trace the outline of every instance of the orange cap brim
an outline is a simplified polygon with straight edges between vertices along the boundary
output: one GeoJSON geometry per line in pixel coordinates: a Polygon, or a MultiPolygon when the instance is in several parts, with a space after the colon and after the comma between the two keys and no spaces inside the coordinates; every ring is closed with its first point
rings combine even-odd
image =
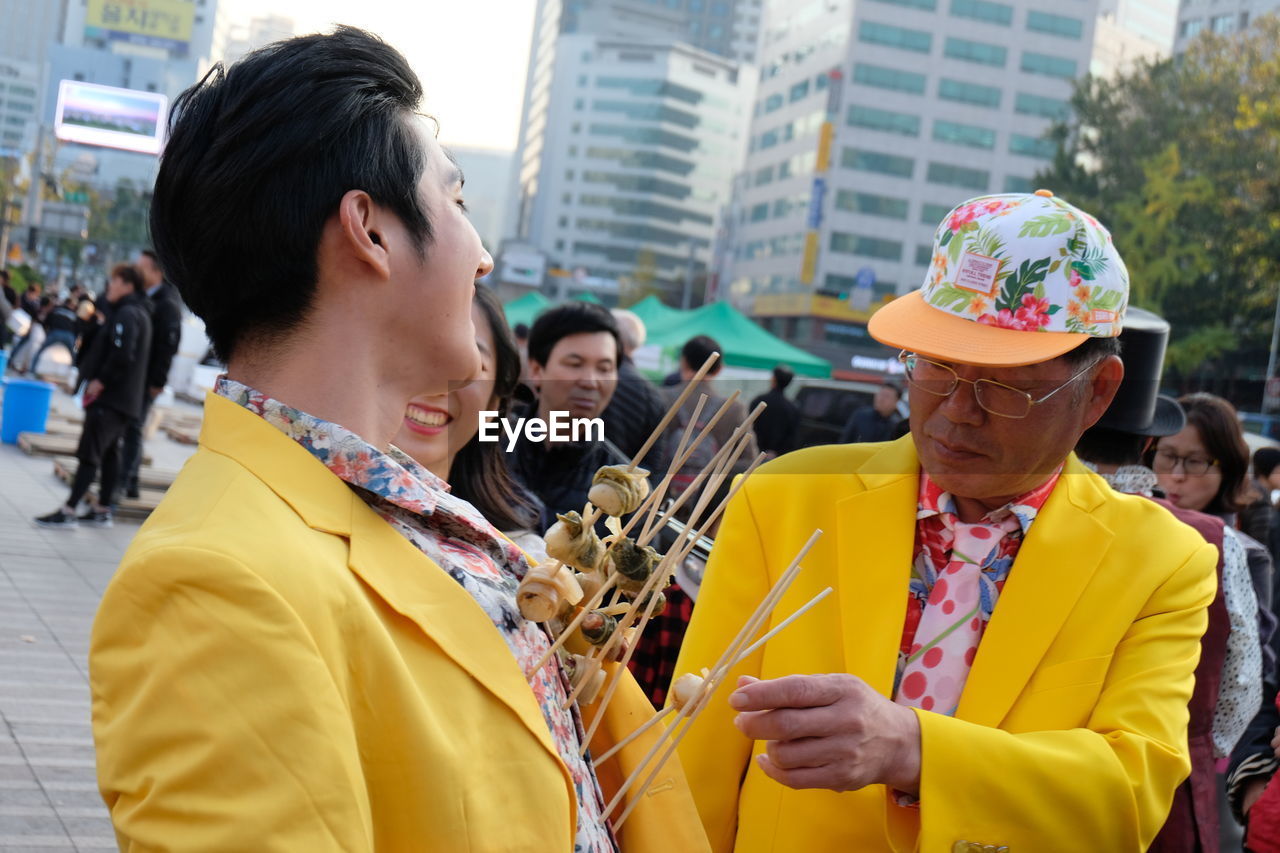
{"type": "Polygon", "coordinates": [[[962,318],[928,305],[924,300],[921,291],[917,290],[894,300],[873,314],[868,324],[869,334],[881,343],[944,361],[966,364],[999,367],[1035,364],[1055,358],[1083,344],[1090,336],[1085,333],[1026,331],[990,326],[962,318]]]}

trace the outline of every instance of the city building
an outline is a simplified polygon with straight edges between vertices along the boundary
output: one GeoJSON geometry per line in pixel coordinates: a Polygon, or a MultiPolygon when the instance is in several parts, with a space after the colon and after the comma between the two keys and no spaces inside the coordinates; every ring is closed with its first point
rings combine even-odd
{"type": "Polygon", "coordinates": [[[450,145],[446,143],[447,150],[454,156],[463,172],[465,181],[464,194],[469,218],[489,251],[495,254],[501,241],[509,189],[509,178],[513,156],[512,152],[492,149],[450,145]]]}
{"type": "Polygon", "coordinates": [[[289,38],[297,34],[294,19],[285,16],[273,14],[255,16],[246,23],[232,19],[229,13],[220,13],[215,20],[210,63],[217,61],[230,65],[250,52],[273,42],[289,38]]]}
{"type": "Polygon", "coordinates": [[[1177,25],[1174,49],[1176,53],[1182,53],[1191,41],[1201,32],[1206,30],[1225,35],[1244,30],[1253,20],[1262,15],[1280,10],[1280,0],[1184,0],[1177,12],[1177,25]]]}
{"type": "Polygon", "coordinates": [[[35,63],[0,57],[0,158],[19,158],[33,147],[36,125],[35,119],[39,108],[38,94],[41,81],[40,66],[35,63]]]}
{"type": "Polygon", "coordinates": [[[733,174],[745,148],[747,122],[756,73],[749,63],[754,58],[760,22],[760,0],[666,0],[662,3],[633,0],[539,0],[504,236],[527,252],[531,246],[546,256],[549,286],[562,293],[571,285],[608,301],[657,291],[675,305],[701,301],[707,288],[719,218],[728,203],[733,174]]]}
{"type": "Polygon", "coordinates": [[[1068,7],[1029,0],[810,0],[771,6],[760,43],[761,80],[754,104],[748,155],[735,187],[722,274],[726,296],[774,333],[833,362],[840,376],[870,378],[894,356],[867,336],[866,320],[882,302],[920,286],[930,262],[934,230],[956,203],[981,194],[1033,190],[1032,177],[1049,162],[1055,146],[1044,137],[1053,122],[1067,116],[1073,81],[1087,72],[1108,74],[1152,43],[1167,56],[1171,46],[1174,0],[1102,0],[1083,0],[1068,7]]]}

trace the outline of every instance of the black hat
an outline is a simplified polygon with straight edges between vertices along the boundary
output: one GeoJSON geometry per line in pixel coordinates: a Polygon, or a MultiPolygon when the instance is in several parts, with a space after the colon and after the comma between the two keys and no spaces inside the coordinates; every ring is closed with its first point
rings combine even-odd
{"type": "Polygon", "coordinates": [[[1124,327],[1120,335],[1121,355],[1125,370],[1124,378],[1113,401],[1096,426],[1116,431],[1139,435],[1157,437],[1175,434],[1186,425],[1185,414],[1176,400],[1158,393],[1170,327],[1165,320],[1149,311],[1130,306],[1125,314],[1124,327]]]}

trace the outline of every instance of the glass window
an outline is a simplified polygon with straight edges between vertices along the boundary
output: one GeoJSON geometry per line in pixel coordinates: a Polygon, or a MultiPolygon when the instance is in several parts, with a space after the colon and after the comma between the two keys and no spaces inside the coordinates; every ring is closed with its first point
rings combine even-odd
{"type": "Polygon", "coordinates": [[[922,53],[931,52],[932,36],[928,32],[903,28],[865,20],[860,23],[859,40],[868,43],[879,44],[922,53]]]}
{"type": "Polygon", "coordinates": [[[951,15],[1007,26],[1011,25],[1013,13],[1012,7],[1001,3],[991,2],[987,0],[952,0],[950,8],[951,15]]]}
{"type": "Polygon", "coordinates": [[[756,171],[754,176],[753,185],[760,186],[770,183],[774,180],[775,167],[771,165],[760,168],[756,171]]]}
{"type": "Polygon", "coordinates": [[[854,69],[854,78],[855,82],[880,88],[917,94],[925,93],[926,77],[922,74],[856,62],[854,69]]]}
{"type": "Polygon", "coordinates": [[[950,206],[926,203],[922,206],[921,217],[921,223],[936,227],[948,216],[952,208],[950,206]]]}
{"type": "Polygon", "coordinates": [[[885,260],[901,261],[903,246],[902,242],[848,233],[832,231],[829,240],[829,250],[835,253],[853,254],[885,260]]]}
{"type": "Polygon", "coordinates": [[[933,248],[932,244],[917,244],[915,251],[915,265],[928,267],[932,260],[932,252],[933,248]]]}
{"type": "Polygon", "coordinates": [[[989,187],[990,175],[988,171],[959,166],[951,164],[935,162],[929,162],[927,172],[927,180],[932,183],[969,189],[984,191],[989,187]]]}
{"type": "Polygon", "coordinates": [[[1197,35],[1204,29],[1205,23],[1204,19],[1189,19],[1181,22],[1179,26],[1179,37],[1184,38],[1193,38],[1197,35]]]}
{"type": "Polygon", "coordinates": [[[766,201],[755,205],[750,208],[749,217],[749,222],[760,222],[766,220],[769,214],[769,205],[766,201]]]}
{"type": "Polygon", "coordinates": [[[708,27],[707,35],[709,39],[713,40],[721,38],[723,35],[723,27],[718,24],[713,24],[708,27]]]}
{"type": "Polygon", "coordinates": [[[789,95],[789,101],[794,102],[804,98],[809,94],[810,86],[810,81],[806,79],[792,86],[789,95]]]}
{"type": "Polygon", "coordinates": [[[1213,16],[1210,21],[1210,28],[1214,33],[1221,34],[1230,34],[1233,30],[1234,14],[1225,14],[1221,15],[1213,16]]]}
{"type": "Polygon", "coordinates": [[[767,97],[764,101],[764,112],[769,113],[775,111],[783,106],[785,102],[783,96],[778,92],[767,97]]]}
{"type": "Polygon", "coordinates": [[[999,108],[1002,98],[1001,89],[947,78],[942,78],[939,82],[938,94],[940,98],[976,105],[994,108],[999,108]]]}
{"type": "Polygon", "coordinates": [[[1083,32],[1083,22],[1076,18],[1052,14],[1033,10],[1028,13],[1027,28],[1031,30],[1074,39],[1081,39],[1083,32]]]}
{"type": "Polygon", "coordinates": [[[935,140],[984,149],[994,149],[995,132],[987,128],[942,120],[935,120],[933,127],[933,136],[935,140]]]}
{"type": "Polygon", "coordinates": [[[948,57],[971,62],[999,67],[1005,67],[1007,56],[1007,50],[1002,46],[956,38],[946,38],[944,54],[948,57]]]}
{"type": "Polygon", "coordinates": [[[851,105],[847,111],[846,122],[849,126],[861,127],[909,136],[919,136],[921,124],[921,117],[913,115],[857,105],[851,105]]]}
{"type": "Polygon", "coordinates": [[[836,209],[900,220],[907,220],[909,204],[908,200],[846,190],[839,190],[836,194],[834,205],[836,209]]]}
{"type": "Polygon", "coordinates": [[[1040,116],[1056,120],[1064,120],[1068,117],[1070,109],[1068,103],[1063,100],[1019,92],[1016,97],[1015,104],[1016,112],[1024,114],[1040,116]]]}
{"type": "Polygon", "coordinates": [[[713,16],[722,17],[727,17],[729,14],[729,8],[727,3],[723,2],[713,2],[710,7],[710,11],[713,16]]]}
{"type": "Polygon", "coordinates": [[[1010,136],[1009,150],[1012,153],[1044,159],[1052,159],[1057,149],[1056,145],[1052,140],[1027,136],[1015,133],[1010,136]]]}
{"type": "Polygon", "coordinates": [[[1004,193],[1029,193],[1033,192],[1031,179],[1015,176],[1006,176],[1004,183],[1004,193]]]}
{"type": "Polygon", "coordinates": [[[928,11],[936,11],[936,0],[877,0],[880,2],[928,11]]]}
{"type": "Polygon", "coordinates": [[[842,151],[841,166],[847,168],[884,174],[899,177],[910,178],[914,170],[914,160],[911,158],[860,149],[846,148],[842,151]]]}
{"type": "Polygon", "coordinates": [[[1068,79],[1074,79],[1077,75],[1077,63],[1073,60],[1061,57],[1030,52],[1023,52],[1021,59],[1021,71],[1068,79]]]}

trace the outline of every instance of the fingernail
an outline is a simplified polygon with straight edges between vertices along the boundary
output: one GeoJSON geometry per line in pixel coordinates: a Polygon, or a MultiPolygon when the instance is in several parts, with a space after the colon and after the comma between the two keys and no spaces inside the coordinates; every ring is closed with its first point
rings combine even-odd
{"type": "Polygon", "coordinates": [[[748,701],[747,697],[739,691],[734,691],[729,697],[729,703],[731,707],[741,710],[746,708],[748,701]]]}

